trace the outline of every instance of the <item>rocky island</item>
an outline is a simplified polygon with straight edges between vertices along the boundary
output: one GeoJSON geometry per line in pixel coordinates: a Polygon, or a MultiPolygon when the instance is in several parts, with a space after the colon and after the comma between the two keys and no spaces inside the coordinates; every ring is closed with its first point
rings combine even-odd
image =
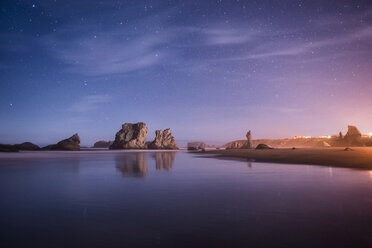
{"type": "Polygon", "coordinates": [[[149,149],[162,149],[175,150],[179,149],[176,143],[175,139],[172,134],[169,128],[163,131],[161,130],[156,130],[156,136],[153,142],[151,142],[148,146],[149,149]]]}
{"type": "Polygon", "coordinates": [[[56,144],[49,145],[42,148],[42,150],[52,150],[71,151],[79,151],[80,149],[80,138],[78,134],[77,133],[75,134],[69,138],[65,139],[61,141],[56,144]]]}
{"type": "MultiPolygon", "coordinates": [[[[156,149],[175,150],[179,149],[171,130],[168,128],[164,130],[156,130],[156,136],[154,140],[150,142],[146,142],[148,131],[147,123],[141,122],[136,123],[127,123],[123,124],[121,129],[116,133],[114,141],[108,141],[100,140],[94,144],[93,148],[107,148],[115,150],[124,149],[156,149]]],[[[74,135],[55,144],[48,145],[42,148],[30,142],[25,142],[21,144],[12,145],[4,144],[0,144],[0,152],[17,152],[21,150],[27,150],[58,151],[56,150],[65,151],[80,151],[80,136],[76,133],[74,135]]]]}
{"type": "Polygon", "coordinates": [[[148,128],[145,122],[140,122],[138,123],[127,123],[123,124],[121,129],[117,132],[115,136],[115,140],[109,149],[169,149],[173,150],[178,149],[175,139],[172,134],[169,128],[164,130],[156,130],[156,136],[153,142],[146,143],[148,132],[148,128]]]}
{"type": "Polygon", "coordinates": [[[0,152],[17,152],[22,150],[27,151],[35,151],[40,150],[40,147],[30,142],[24,142],[24,143],[12,145],[4,144],[0,144],[0,152]]]}
{"type": "Polygon", "coordinates": [[[127,123],[123,124],[121,129],[116,133],[114,142],[113,143],[109,148],[110,149],[145,149],[146,147],[146,140],[148,133],[148,129],[145,123],[144,122],[141,122],[133,124],[131,123],[127,123]]]}

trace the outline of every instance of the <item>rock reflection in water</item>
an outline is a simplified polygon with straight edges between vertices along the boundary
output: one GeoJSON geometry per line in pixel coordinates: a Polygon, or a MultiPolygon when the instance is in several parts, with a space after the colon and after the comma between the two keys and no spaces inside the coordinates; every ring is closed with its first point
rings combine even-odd
{"type": "Polygon", "coordinates": [[[159,170],[168,170],[168,171],[172,169],[175,156],[176,152],[156,152],[153,156],[156,162],[156,169],[159,170]]]}
{"type": "Polygon", "coordinates": [[[142,152],[138,153],[124,153],[119,156],[116,157],[116,168],[126,177],[146,177],[148,170],[147,154],[142,152]]]}
{"type": "MultiPolygon", "coordinates": [[[[144,152],[134,152],[132,153],[123,153],[117,156],[115,162],[116,160],[116,168],[126,177],[146,177],[148,170],[148,163],[147,159],[148,153],[144,152]]],[[[177,152],[155,152],[150,156],[155,160],[156,170],[165,170],[169,171],[172,169],[176,153],[177,152]]]]}

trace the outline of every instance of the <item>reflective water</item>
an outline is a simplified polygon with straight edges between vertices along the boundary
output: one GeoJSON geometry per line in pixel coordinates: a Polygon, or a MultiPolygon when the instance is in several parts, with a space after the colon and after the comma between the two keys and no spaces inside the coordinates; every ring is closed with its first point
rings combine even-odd
{"type": "Polygon", "coordinates": [[[256,163],[202,157],[184,152],[28,152],[17,154],[0,154],[0,247],[249,247],[372,247],[372,172],[365,171],[315,166],[256,163]]]}

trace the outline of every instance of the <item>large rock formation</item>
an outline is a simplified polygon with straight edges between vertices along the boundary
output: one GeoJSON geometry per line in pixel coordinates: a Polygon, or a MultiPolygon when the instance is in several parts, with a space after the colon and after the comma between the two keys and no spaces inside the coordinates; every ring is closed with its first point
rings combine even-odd
{"type": "Polygon", "coordinates": [[[42,148],[42,150],[65,150],[76,151],[80,150],[80,138],[77,133],[75,134],[69,138],[61,141],[56,144],[49,145],[45,147],[42,148]]]}
{"type": "Polygon", "coordinates": [[[142,149],[146,148],[146,140],[148,133],[148,129],[145,123],[141,122],[133,124],[131,123],[126,123],[122,125],[122,129],[117,132],[115,137],[115,141],[113,143],[109,148],[110,149],[142,149]]]}
{"type": "Polygon", "coordinates": [[[95,142],[93,148],[109,148],[113,143],[113,141],[106,141],[103,140],[95,142]]]}
{"type": "Polygon", "coordinates": [[[348,130],[345,136],[344,135],[344,140],[346,141],[349,146],[361,146],[362,144],[362,139],[361,141],[362,136],[361,132],[359,130],[356,126],[353,126],[349,125],[348,128],[348,130]]]}
{"type": "Polygon", "coordinates": [[[172,149],[170,150],[178,149],[175,139],[172,134],[169,128],[163,131],[161,130],[156,130],[156,136],[153,142],[150,143],[148,147],[150,149],[172,149]]]}
{"type": "Polygon", "coordinates": [[[240,148],[244,149],[252,149],[253,147],[252,138],[251,131],[249,130],[246,135],[247,139],[246,143],[240,148]]]}

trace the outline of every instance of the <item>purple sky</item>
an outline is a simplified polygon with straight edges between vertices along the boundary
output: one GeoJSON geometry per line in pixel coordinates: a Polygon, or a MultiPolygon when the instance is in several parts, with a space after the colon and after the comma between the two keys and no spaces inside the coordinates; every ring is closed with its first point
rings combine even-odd
{"type": "Polygon", "coordinates": [[[280,138],[298,135],[321,136],[346,131],[348,123],[357,125],[363,133],[372,132],[372,4],[367,1],[149,1],[46,1],[0,1],[0,143],[13,143],[29,141],[39,144],[53,143],[78,132],[84,145],[90,145],[100,139],[112,140],[122,123],[145,121],[149,127],[149,139],[153,138],[156,129],[171,128],[178,141],[199,140],[217,144],[244,137],[247,130],[252,129],[253,138],[280,138]]]}

